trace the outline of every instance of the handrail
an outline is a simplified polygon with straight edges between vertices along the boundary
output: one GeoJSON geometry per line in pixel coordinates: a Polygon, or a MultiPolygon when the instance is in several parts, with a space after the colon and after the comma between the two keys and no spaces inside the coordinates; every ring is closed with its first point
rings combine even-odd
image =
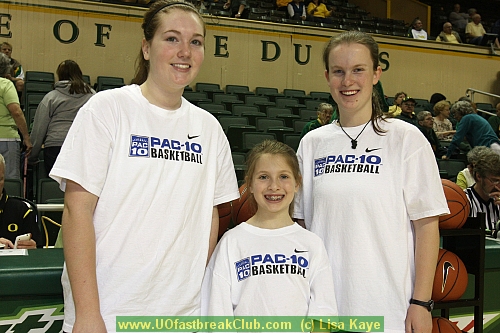
{"type": "MultiPolygon", "coordinates": [[[[488,96],[493,97],[500,98],[500,95],[498,95],[486,92],[471,88],[468,88],[466,91],[466,96],[471,98],[472,102],[474,102],[474,94],[477,93],[488,96]],[[471,94],[468,93],[471,92],[471,94]]],[[[493,116],[497,115],[495,113],[491,113],[491,112],[480,109],[477,109],[478,112],[482,112],[489,115],[493,116]]]]}

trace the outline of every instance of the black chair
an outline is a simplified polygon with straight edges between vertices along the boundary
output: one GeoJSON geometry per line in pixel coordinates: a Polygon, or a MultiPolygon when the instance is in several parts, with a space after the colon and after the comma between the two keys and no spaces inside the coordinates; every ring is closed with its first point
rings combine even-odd
{"type": "Polygon", "coordinates": [[[246,154],[241,152],[232,152],[232,157],[237,179],[239,181],[243,181],[244,179],[246,168],[246,154]]]}
{"type": "Polygon", "coordinates": [[[248,125],[248,118],[244,117],[232,116],[221,116],[217,119],[226,133],[230,125],[248,125]]]}
{"type": "Polygon", "coordinates": [[[221,104],[210,103],[200,102],[199,104],[198,102],[198,107],[210,112],[213,111],[226,111],[225,106],[221,104]]]}
{"type": "Polygon", "coordinates": [[[25,93],[42,93],[46,94],[54,89],[53,83],[52,82],[38,81],[26,81],[24,85],[24,89],[25,93]]]}
{"type": "Polygon", "coordinates": [[[98,76],[97,78],[95,87],[96,91],[101,91],[109,89],[117,88],[121,87],[125,85],[124,80],[124,79],[120,77],[102,76],[98,76]]]}
{"type": "Polygon", "coordinates": [[[234,105],[232,111],[233,115],[238,116],[242,115],[243,113],[252,112],[259,112],[260,114],[260,110],[257,106],[241,105],[234,105]]]}
{"type": "Polygon", "coordinates": [[[310,99],[312,99],[312,97],[306,95],[304,90],[292,89],[284,89],[283,92],[286,98],[297,98],[299,102],[299,103],[304,104],[305,100],[310,99]]]}
{"type": "Polygon", "coordinates": [[[256,95],[268,97],[270,101],[275,102],[277,97],[284,97],[284,94],[280,93],[279,93],[277,88],[261,87],[256,87],[256,95]]]}
{"type": "Polygon", "coordinates": [[[284,142],[284,135],[287,134],[294,134],[294,130],[295,129],[284,126],[286,127],[269,127],[266,132],[274,134],[277,140],[281,142],[284,142]]]}
{"type": "Polygon", "coordinates": [[[250,150],[256,145],[260,143],[265,140],[276,140],[276,138],[275,134],[271,133],[248,132],[246,132],[242,134],[243,139],[243,145],[242,149],[245,153],[246,152],[250,150]]]}
{"type": "Polygon", "coordinates": [[[90,76],[88,75],[82,75],[84,82],[88,84],[88,85],[92,85],[91,84],[90,76]]]}
{"type": "Polygon", "coordinates": [[[25,78],[25,82],[33,82],[37,81],[42,82],[49,82],[53,83],[55,82],[55,78],[53,73],[49,72],[37,71],[26,71],[25,78]]]}
{"type": "Polygon", "coordinates": [[[269,118],[277,118],[278,115],[285,115],[287,114],[292,115],[292,110],[288,108],[272,107],[268,107],[266,111],[268,119],[269,118]]]}
{"type": "Polygon", "coordinates": [[[5,179],[4,182],[4,187],[6,191],[6,192],[9,196],[24,197],[23,192],[23,183],[21,179],[5,179]]]}
{"type": "Polygon", "coordinates": [[[198,82],[200,83],[196,83],[196,91],[199,92],[204,92],[207,94],[208,98],[213,99],[213,95],[216,93],[224,93],[224,91],[220,89],[220,88],[219,84],[209,83],[204,83],[198,82]]]}
{"type": "Polygon", "coordinates": [[[298,134],[301,134],[304,127],[309,121],[303,120],[295,120],[294,123],[294,132],[298,134]]]}
{"type": "Polygon", "coordinates": [[[318,100],[327,101],[328,101],[330,97],[330,93],[328,92],[323,92],[311,91],[309,95],[314,99],[318,100]]]}
{"type": "Polygon", "coordinates": [[[204,92],[200,92],[184,91],[183,93],[183,97],[190,102],[198,106],[199,106],[200,103],[210,103],[213,101],[212,100],[208,98],[206,93],[204,92]]]}
{"type": "Polygon", "coordinates": [[[313,120],[317,118],[317,111],[314,110],[302,109],[298,111],[300,112],[299,113],[300,119],[310,121],[308,120],[313,120]]]}
{"type": "Polygon", "coordinates": [[[466,167],[466,165],[463,161],[459,160],[455,160],[450,159],[446,160],[438,160],[438,164],[439,170],[442,170],[447,172],[447,178],[455,183],[458,173],[461,171],[466,167]]]}
{"type": "Polygon", "coordinates": [[[237,95],[239,100],[245,101],[245,96],[250,95],[255,95],[253,92],[249,91],[249,87],[248,86],[236,85],[226,85],[226,94],[230,94],[237,95]]]}
{"type": "Polygon", "coordinates": [[[253,126],[256,126],[256,120],[260,118],[266,118],[266,114],[261,112],[244,112],[240,115],[244,117],[245,117],[249,120],[249,124],[253,126]]]}
{"type": "Polygon", "coordinates": [[[231,151],[235,152],[239,152],[243,151],[243,146],[242,133],[247,132],[256,132],[256,128],[255,126],[247,125],[229,125],[227,131],[226,135],[228,139],[230,146],[231,151]]]}
{"type": "Polygon", "coordinates": [[[296,151],[298,149],[300,141],[300,134],[284,134],[283,137],[283,142],[289,146],[296,151]]]}
{"type": "Polygon", "coordinates": [[[258,118],[257,118],[256,121],[256,125],[257,131],[262,132],[266,132],[268,128],[273,127],[285,127],[284,121],[281,119],[258,118]]]}
{"type": "Polygon", "coordinates": [[[324,103],[323,101],[313,100],[306,100],[305,103],[307,109],[312,110],[317,110],[320,104],[324,103]]]}

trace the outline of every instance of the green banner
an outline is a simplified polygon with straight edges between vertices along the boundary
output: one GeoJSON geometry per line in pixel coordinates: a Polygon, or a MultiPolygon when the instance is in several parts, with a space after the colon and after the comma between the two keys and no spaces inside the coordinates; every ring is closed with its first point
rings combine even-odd
{"type": "Polygon", "coordinates": [[[116,321],[116,328],[117,332],[384,332],[384,320],[383,316],[327,317],[276,316],[236,316],[232,317],[224,316],[117,316],[116,321]]]}

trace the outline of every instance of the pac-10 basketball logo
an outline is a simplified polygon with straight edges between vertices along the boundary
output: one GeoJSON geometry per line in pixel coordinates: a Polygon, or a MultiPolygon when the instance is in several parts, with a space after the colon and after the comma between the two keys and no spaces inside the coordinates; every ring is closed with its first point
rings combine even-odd
{"type": "Polygon", "coordinates": [[[318,159],[317,158],[314,162],[314,175],[315,177],[323,174],[325,169],[326,161],[326,157],[318,159]]]}
{"type": "Polygon", "coordinates": [[[145,157],[149,157],[149,137],[139,136],[135,135],[131,135],[131,140],[129,156],[145,157]]]}

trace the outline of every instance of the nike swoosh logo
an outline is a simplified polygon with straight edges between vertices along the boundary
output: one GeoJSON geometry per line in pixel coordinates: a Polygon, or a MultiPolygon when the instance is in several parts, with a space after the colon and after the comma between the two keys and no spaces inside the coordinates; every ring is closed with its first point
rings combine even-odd
{"type": "Polygon", "coordinates": [[[300,250],[294,249],[294,252],[297,253],[304,253],[309,251],[306,250],[300,250]]]}
{"type": "Polygon", "coordinates": [[[200,135],[191,136],[188,134],[187,136],[189,140],[199,137],[200,135]]]}
{"type": "Polygon", "coordinates": [[[366,148],[365,152],[368,153],[381,149],[383,148],[376,148],[372,149],[366,148]]]}

